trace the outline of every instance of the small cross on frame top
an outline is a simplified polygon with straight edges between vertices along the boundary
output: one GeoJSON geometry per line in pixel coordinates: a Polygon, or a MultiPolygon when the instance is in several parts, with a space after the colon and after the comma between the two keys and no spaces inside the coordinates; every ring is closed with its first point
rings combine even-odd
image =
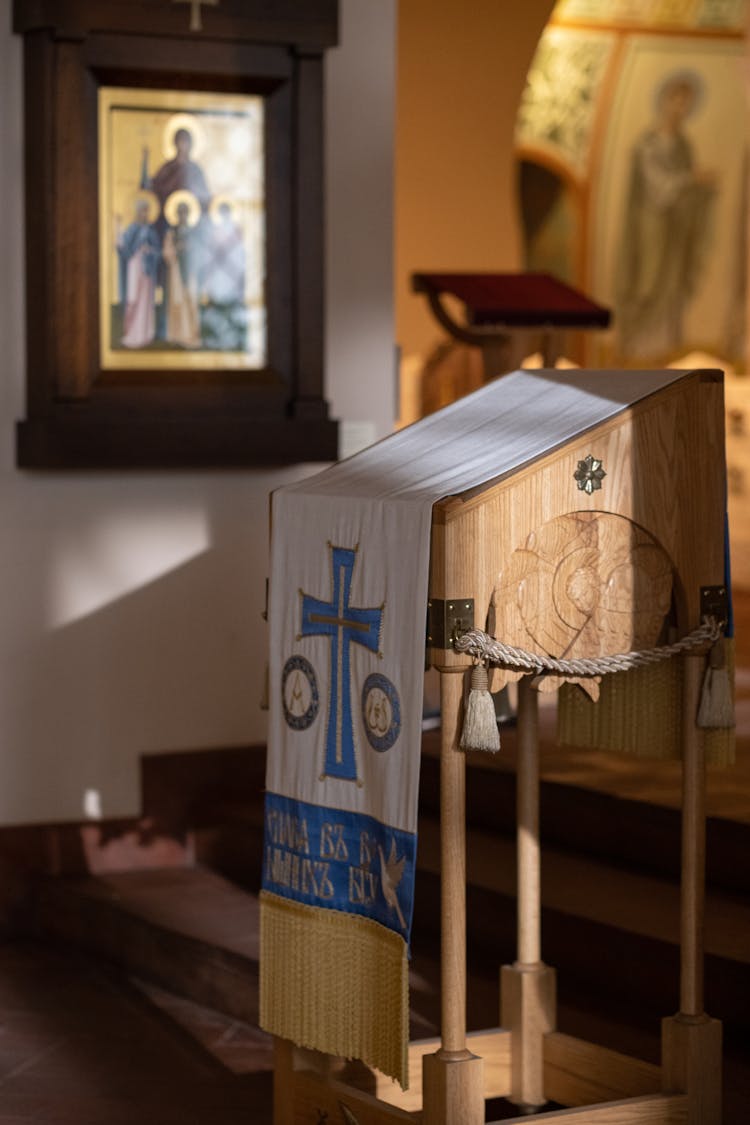
{"type": "Polygon", "coordinates": [[[201,7],[205,4],[211,6],[218,6],[221,0],[172,0],[173,3],[190,4],[191,9],[189,31],[202,31],[201,7]]]}

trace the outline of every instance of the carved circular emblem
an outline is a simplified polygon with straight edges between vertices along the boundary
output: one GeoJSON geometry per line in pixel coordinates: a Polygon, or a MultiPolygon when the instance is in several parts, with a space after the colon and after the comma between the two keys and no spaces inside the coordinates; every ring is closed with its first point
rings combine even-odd
{"type": "MultiPolygon", "coordinates": [[[[493,594],[494,635],[512,645],[569,659],[598,657],[650,647],[657,642],[671,603],[673,580],[671,560],[659,543],[644,529],[624,517],[606,512],[576,512],[556,517],[531,532],[524,543],[511,554],[493,594]]],[[[568,677],[588,691],[594,681],[568,677]]],[[[546,686],[557,686],[557,677],[545,677],[546,686]]]]}
{"type": "Polygon", "coordinates": [[[398,693],[392,682],[380,673],[372,673],[366,678],[362,692],[362,717],[366,736],[371,747],[380,753],[389,750],[397,740],[401,727],[400,704],[398,693]]]}
{"type": "Polygon", "coordinates": [[[282,674],[282,701],[285,720],[292,729],[301,731],[310,727],[318,714],[319,706],[319,694],[315,670],[308,660],[301,656],[296,655],[289,658],[285,663],[282,674]]]}

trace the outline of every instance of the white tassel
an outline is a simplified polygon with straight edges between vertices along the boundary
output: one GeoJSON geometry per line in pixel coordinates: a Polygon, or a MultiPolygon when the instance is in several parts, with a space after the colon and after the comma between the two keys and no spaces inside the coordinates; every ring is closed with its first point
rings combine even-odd
{"type": "Polygon", "coordinates": [[[500,738],[493,699],[489,691],[487,668],[481,662],[472,668],[471,687],[465,711],[463,730],[459,746],[465,750],[478,750],[495,753],[500,749],[500,738]]]}
{"type": "Polygon", "coordinates": [[[734,707],[732,695],[732,687],[726,660],[724,639],[720,638],[711,649],[703,682],[701,697],[697,718],[697,727],[704,729],[730,729],[735,726],[734,707]]]}

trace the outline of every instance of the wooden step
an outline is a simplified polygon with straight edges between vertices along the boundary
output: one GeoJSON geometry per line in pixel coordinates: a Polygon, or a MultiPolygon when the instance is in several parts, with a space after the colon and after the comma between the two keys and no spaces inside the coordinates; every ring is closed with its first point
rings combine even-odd
{"type": "Polygon", "coordinates": [[[160,869],[104,875],[80,880],[47,880],[38,890],[36,913],[37,923],[42,933],[63,940],[116,964],[130,975],[147,979],[170,991],[250,1023],[257,1023],[259,934],[257,897],[240,890],[215,873],[200,869],[160,869]]]}
{"type": "MultiPolygon", "coordinates": [[[[653,1022],[678,1008],[679,956],[679,889],[676,884],[579,855],[547,847],[542,854],[542,957],[558,969],[561,995],[572,1004],[580,993],[610,1005],[636,1006],[653,1022]]],[[[467,923],[470,960],[484,968],[516,959],[515,855],[513,840],[470,829],[467,842],[467,923]]],[[[714,890],[707,897],[705,970],[707,1010],[725,1022],[728,1036],[745,1036],[750,1028],[746,999],[750,992],[750,905],[745,898],[714,890]]],[[[414,943],[436,941],[440,923],[438,825],[424,820],[420,826],[414,943]]]]}
{"type": "MultiPolygon", "coordinates": [[[[221,1051],[213,1052],[222,1066],[231,1065],[239,1074],[270,1063],[270,1052],[257,1025],[258,900],[207,870],[169,870],[110,875],[84,880],[54,880],[43,885],[37,913],[45,932],[102,957],[128,974],[152,982],[143,988],[151,1001],[209,1050],[221,1027],[221,1051]],[[197,1014],[181,997],[242,1021],[235,1061],[227,1053],[226,1024],[203,1011],[197,1014]]],[[[652,948],[667,944],[634,931],[565,915],[548,907],[544,912],[545,956],[559,967],[559,1030],[656,1063],[659,1059],[658,1017],[671,1010],[669,1004],[648,1012],[640,995],[639,980],[668,975],[652,948]],[[603,974],[606,988],[596,984],[603,974]]],[[[482,866],[475,874],[480,886],[470,885],[469,900],[473,955],[470,961],[468,1026],[481,1029],[497,1023],[498,961],[513,959],[514,904],[494,875],[482,866]],[[484,937],[478,949],[477,933],[484,937]]],[[[423,922],[431,907],[429,882],[437,888],[437,874],[422,869],[418,891],[418,914],[411,968],[412,1038],[436,1035],[439,1008],[437,942],[423,922]]],[[[727,1046],[728,1105],[735,1107],[726,1122],[744,1122],[745,1096],[750,1097],[746,1052],[739,1035],[729,1035],[727,1046]]],[[[735,984],[738,1007],[745,1003],[748,988],[735,984]]],[[[429,838],[423,851],[432,851],[429,838]]]]}
{"type": "MultiPolygon", "coordinates": [[[[540,725],[543,768],[540,789],[540,828],[543,848],[550,846],[610,861],[615,865],[674,880],[679,879],[681,826],[679,809],[672,804],[679,792],[679,763],[634,763],[622,755],[586,754],[600,763],[597,769],[562,772],[552,778],[553,762],[569,762],[573,752],[558,754],[554,745],[554,715],[544,708],[540,725]],[[651,777],[650,793],[660,792],[664,801],[634,797],[637,786],[622,784],[623,795],[617,795],[618,780],[647,773],[651,777]],[[576,783],[583,776],[590,784],[576,783]],[[601,788],[606,780],[611,791],[601,788]]],[[[501,752],[497,755],[468,755],[466,811],[468,826],[502,835],[513,835],[515,823],[515,781],[516,731],[503,729],[501,752]]],[[[750,864],[738,862],[738,857],[750,854],[750,805],[743,820],[714,814],[707,817],[706,885],[750,896],[750,864]]],[[[420,812],[425,817],[437,817],[439,802],[439,732],[424,733],[420,788],[420,812]]],[[[725,782],[731,780],[732,769],[714,770],[725,782]]]]}
{"type": "MultiPolygon", "coordinates": [[[[680,924],[680,891],[676,883],[630,870],[624,870],[588,856],[547,847],[541,855],[541,894],[543,907],[639,936],[676,945],[680,924]]],[[[709,955],[750,966],[750,901],[718,891],[709,891],[706,898],[705,951],[709,955]]],[[[510,898],[516,895],[515,843],[511,838],[471,828],[467,835],[467,874],[469,883],[476,888],[510,898]]],[[[437,822],[422,819],[419,840],[420,866],[433,874],[439,874],[439,828],[437,822]]]]}
{"type": "MultiPolygon", "coordinates": [[[[259,903],[256,895],[240,889],[212,871],[200,868],[153,870],[102,875],[85,879],[47,879],[37,887],[36,924],[41,935],[61,940],[117,966],[132,977],[248,1023],[258,1024],[259,903]]],[[[439,1008],[437,985],[439,974],[435,950],[413,956],[411,967],[412,990],[411,1033],[416,1039],[436,1034],[439,1008]]],[[[476,1020],[490,1018],[480,999],[476,1007],[476,1020]]],[[[490,1022],[497,1022],[493,1009],[490,1022]]]]}
{"type": "MultiPolygon", "coordinates": [[[[602,993],[623,1002],[630,998],[656,1018],[678,1007],[679,951],[679,873],[680,818],[677,810],[554,781],[546,781],[541,792],[543,939],[544,956],[556,966],[572,1001],[574,992],[602,993]]],[[[505,760],[473,755],[467,774],[469,940],[473,956],[495,965],[515,958],[515,813],[514,734],[503,733],[505,760]]],[[[750,1027],[750,1017],[743,998],[750,994],[750,866],[736,860],[750,851],[750,825],[713,816],[708,825],[709,883],[706,916],[706,979],[708,1009],[727,1023],[729,1032],[750,1027]]],[[[224,801],[195,836],[197,856],[256,893],[259,885],[263,805],[257,800],[224,801]]],[[[414,947],[435,948],[439,931],[438,765],[431,732],[425,735],[422,768],[414,947]]]]}
{"type": "MultiPolygon", "coordinates": [[[[611,862],[614,866],[677,881],[680,868],[680,814],[674,803],[677,763],[634,764],[620,755],[592,755],[600,765],[587,771],[569,769],[571,751],[555,757],[553,717],[543,708],[542,745],[549,773],[557,760],[559,775],[541,778],[540,817],[543,848],[551,847],[611,862]],[[646,771],[663,799],[662,803],[633,795],[644,791],[642,776],[646,771]],[[630,781],[622,796],[615,791],[624,774],[630,781]],[[610,792],[600,788],[610,772],[610,792]],[[642,777],[638,787],[632,778],[642,777]],[[584,776],[588,784],[577,783],[584,776]]],[[[197,861],[254,890],[259,886],[262,831],[263,749],[256,747],[221,755],[221,774],[227,776],[227,783],[211,780],[211,760],[217,753],[152,756],[144,767],[145,808],[164,819],[171,786],[182,793],[179,809],[172,795],[171,815],[183,831],[189,831],[197,861]],[[199,762],[177,768],[172,760],[194,758],[199,762]],[[184,782],[191,769],[190,786],[184,782]]],[[[511,838],[515,827],[515,730],[503,730],[503,748],[497,756],[474,754],[468,755],[467,784],[467,824],[472,828],[511,838]]],[[[707,886],[750,897],[750,864],[738,862],[737,857],[750,854],[750,805],[743,820],[710,814],[707,820],[707,886]]],[[[420,815],[424,821],[437,819],[439,803],[439,731],[424,732],[420,787],[420,815]]],[[[720,771],[725,783],[731,779],[732,769],[720,771]]]]}

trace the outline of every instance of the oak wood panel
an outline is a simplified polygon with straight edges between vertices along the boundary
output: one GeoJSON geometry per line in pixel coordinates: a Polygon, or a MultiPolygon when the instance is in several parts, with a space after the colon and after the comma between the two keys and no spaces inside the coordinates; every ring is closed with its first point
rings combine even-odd
{"type": "MultiPolygon", "coordinates": [[[[699,587],[719,584],[724,582],[724,429],[721,376],[713,372],[697,372],[627,409],[613,419],[503,479],[435,506],[433,530],[430,587],[430,597],[475,597],[475,621],[480,627],[491,603],[492,591],[511,551],[525,542],[531,532],[558,516],[574,512],[608,512],[623,516],[645,530],[666,550],[675,568],[678,627],[683,633],[700,623],[699,587]],[[578,463],[590,454],[602,461],[607,475],[600,490],[589,495],[577,488],[574,476],[578,463]]],[[[449,650],[445,655],[432,652],[434,662],[461,663],[465,660],[449,650]]]]}
{"type": "Polygon", "coordinates": [[[549,1100],[571,1107],[660,1092],[661,1087],[660,1067],[592,1043],[558,1032],[550,1032],[544,1038],[544,1074],[545,1092],[549,1100]]]}

